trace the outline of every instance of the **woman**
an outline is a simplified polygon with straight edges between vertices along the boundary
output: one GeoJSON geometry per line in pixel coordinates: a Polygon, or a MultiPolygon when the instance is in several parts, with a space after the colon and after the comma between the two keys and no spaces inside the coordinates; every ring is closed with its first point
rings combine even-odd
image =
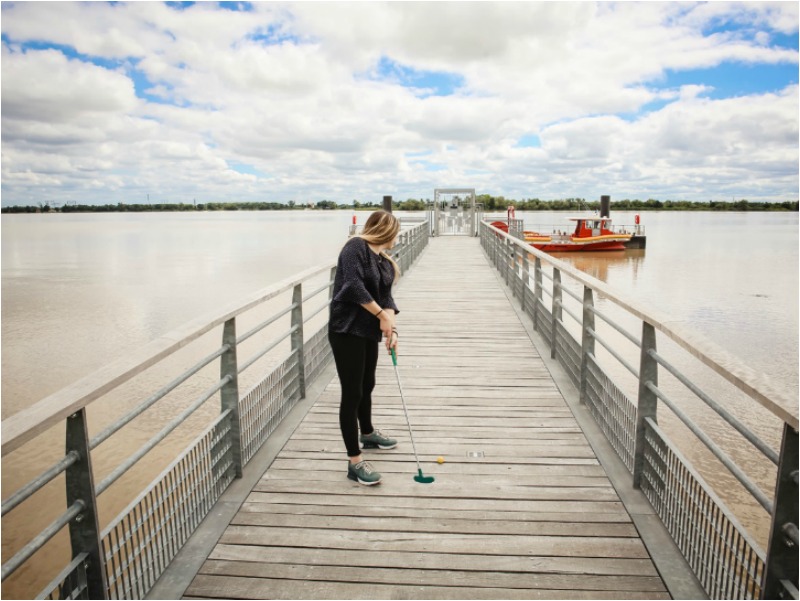
{"type": "Polygon", "coordinates": [[[373,427],[371,419],[372,399],[380,340],[384,337],[387,351],[397,347],[396,316],[399,312],[391,293],[392,284],[399,275],[399,267],[385,251],[394,247],[400,228],[399,221],[390,213],[381,210],[372,213],[365,223],[362,233],[347,242],[339,255],[330,310],[329,339],[341,385],[341,399],[339,417],[340,426],[349,460],[347,477],[365,485],[379,484],[381,477],[362,456],[358,437],[365,448],[391,449],[397,446],[397,441],[387,437],[373,427]]]}

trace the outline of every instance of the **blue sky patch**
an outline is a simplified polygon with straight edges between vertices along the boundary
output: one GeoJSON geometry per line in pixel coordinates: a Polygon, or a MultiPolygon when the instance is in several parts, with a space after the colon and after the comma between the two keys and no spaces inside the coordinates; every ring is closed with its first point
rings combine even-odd
{"type": "Polygon", "coordinates": [[[541,141],[540,137],[536,134],[526,134],[521,137],[517,142],[516,147],[541,147],[541,141]]]}
{"type": "Polygon", "coordinates": [[[717,99],[748,95],[779,92],[787,86],[798,83],[798,64],[781,64],[771,65],[765,64],[751,65],[739,63],[726,62],[711,68],[684,70],[678,71],[668,70],[664,78],[657,82],[659,88],[677,89],[681,86],[694,84],[714,87],[703,95],[710,98],[717,99]]]}
{"type": "Polygon", "coordinates": [[[265,177],[265,174],[257,169],[253,166],[248,164],[233,160],[226,160],[228,168],[239,173],[254,175],[258,177],[265,177]]]}
{"type": "Polygon", "coordinates": [[[277,45],[285,42],[300,43],[300,39],[297,35],[285,33],[284,28],[279,25],[272,24],[265,28],[261,28],[255,33],[249,34],[247,37],[248,40],[259,42],[268,45],[277,45]]]}
{"type": "Polygon", "coordinates": [[[252,2],[248,2],[244,1],[238,2],[222,1],[224,2],[219,2],[219,6],[224,9],[237,12],[253,12],[253,7],[252,2]]]}
{"type": "Polygon", "coordinates": [[[423,98],[433,96],[446,96],[454,94],[458,89],[464,85],[464,79],[461,75],[454,73],[418,70],[400,63],[384,56],[380,60],[377,65],[376,74],[373,78],[382,81],[393,81],[405,87],[421,91],[418,95],[423,98]]]}
{"type": "Polygon", "coordinates": [[[197,2],[191,1],[168,1],[164,4],[171,8],[182,10],[192,6],[197,2]]]}
{"type": "MultiPolygon", "coordinates": [[[[126,68],[126,72],[133,82],[136,96],[147,101],[152,103],[173,105],[178,106],[185,106],[189,103],[180,104],[174,101],[170,96],[166,97],[151,93],[156,84],[152,83],[144,72],[134,67],[126,68]]],[[[174,89],[171,84],[161,83],[159,86],[170,92],[174,89]]]]}
{"type": "Polygon", "coordinates": [[[771,45],[796,50],[800,47],[800,35],[796,32],[792,34],[786,34],[775,32],[770,32],[770,41],[771,45]]]}

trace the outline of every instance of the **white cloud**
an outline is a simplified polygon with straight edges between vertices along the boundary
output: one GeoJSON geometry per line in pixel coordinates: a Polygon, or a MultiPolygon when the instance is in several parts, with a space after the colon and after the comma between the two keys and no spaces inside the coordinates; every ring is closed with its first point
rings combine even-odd
{"type": "MultiPolygon", "coordinates": [[[[793,3],[715,3],[459,2],[255,3],[253,12],[230,11],[203,2],[182,10],[151,2],[120,4],[59,2],[3,4],[2,105],[3,202],[68,201],[141,201],[147,193],[176,201],[191,200],[364,198],[428,196],[435,185],[469,185],[512,197],[592,196],[610,192],[616,196],[708,199],[716,190],[737,187],[754,199],[797,199],[798,86],[728,99],[711,99],[712,86],[701,83],[664,88],[668,71],[714,67],[727,61],[757,65],[797,64],[797,50],[770,45],[775,35],[797,32],[797,6],[793,3]],[[380,69],[382,57],[417,74],[444,72],[464,85],[449,96],[422,95],[403,84],[403,70],[383,78],[380,69]],[[518,139],[538,133],[541,148],[518,147],[518,139]]],[[[430,88],[430,75],[415,86],[430,88]]]]}
{"type": "Polygon", "coordinates": [[[119,73],[80,61],[67,59],[62,53],[55,50],[31,51],[24,53],[10,53],[3,49],[2,58],[2,106],[4,117],[12,119],[64,123],[78,120],[102,118],[102,114],[120,114],[134,110],[138,103],[131,80],[119,73]]]}

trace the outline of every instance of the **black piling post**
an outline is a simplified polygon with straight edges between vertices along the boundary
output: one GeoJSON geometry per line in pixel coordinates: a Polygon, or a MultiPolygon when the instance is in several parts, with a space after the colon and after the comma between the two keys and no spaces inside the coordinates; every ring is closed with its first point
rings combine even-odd
{"type": "Polygon", "coordinates": [[[602,195],[600,201],[600,217],[610,217],[610,195],[602,195]]]}
{"type": "Polygon", "coordinates": [[[387,196],[383,196],[383,210],[388,211],[386,212],[392,213],[392,197],[393,196],[389,195],[387,196]]]}

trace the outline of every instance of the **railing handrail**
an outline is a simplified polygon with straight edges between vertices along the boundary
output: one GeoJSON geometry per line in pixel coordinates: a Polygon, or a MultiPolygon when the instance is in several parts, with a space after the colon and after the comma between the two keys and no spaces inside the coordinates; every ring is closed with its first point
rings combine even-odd
{"type": "Polygon", "coordinates": [[[336,263],[330,261],[296,274],[260,290],[245,298],[190,321],[155,339],[146,345],[82,378],[2,421],[2,457],[15,450],[33,438],[144,371],[166,357],[234,317],[293,288],[297,284],[334,267],[336,263]]]}
{"type": "Polygon", "coordinates": [[[605,283],[569,264],[559,260],[525,242],[514,237],[484,221],[483,224],[493,232],[507,239],[513,244],[567,274],[582,284],[589,287],[652,326],[728,381],[747,393],[767,410],[796,430],[798,429],[798,404],[783,393],[776,390],[759,374],[744,364],[737,358],[713,342],[698,334],[690,332],[681,326],[679,321],[657,310],[643,308],[639,303],[616,291],[605,283]]]}

